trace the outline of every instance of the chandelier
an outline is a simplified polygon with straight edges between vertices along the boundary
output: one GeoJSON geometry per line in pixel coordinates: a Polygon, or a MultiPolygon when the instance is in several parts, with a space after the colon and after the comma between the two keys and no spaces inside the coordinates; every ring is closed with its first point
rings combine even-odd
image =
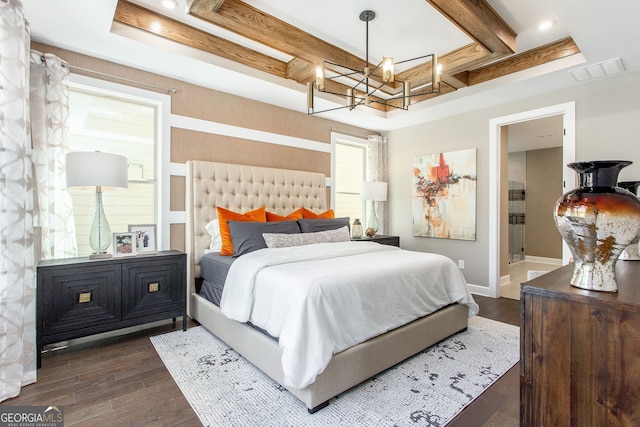
{"type": "Polygon", "coordinates": [[[309,115],[346,108],[352,110],[358,106],[362,105],[374,107],[378,104],[386,111],[388,107],[406,110],[410,107],[412,97],[423,96],[440,92],[440,86],[442,71],[442,65],[437,63],[437,55],[433,53],[394,63],[393,57],[385,57],[375,66],[369,66],[369,22],[375,18],[375,11],[365,10],[359,14],[359,19],[366,23],[366,48],[364,69],[355,69],[348,66],[325,60],[322,66],[316,67],[316,80],[307,83],[307,107],[309,115]],[[415,61],[429,59],[431,63],[431,80],[417,88],[412,88],[410,81],[396,79],[395,66],[415,61]],[[314,110],[315,91],[344,97],[345,105],[318,111],[314,110]],[[341,86],[347,86],[346,90],[342,93],[337,92],[341,86]]]}

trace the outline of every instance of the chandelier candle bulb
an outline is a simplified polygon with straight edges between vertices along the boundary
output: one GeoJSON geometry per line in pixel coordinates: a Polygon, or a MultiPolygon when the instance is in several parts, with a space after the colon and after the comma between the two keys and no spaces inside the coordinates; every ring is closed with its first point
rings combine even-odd
{"type": "Polygon", "coordinates": [[[432,64],[431,62],[432,70],[431,68],[432,74],[432,88],[435,88],[434,89],[438,87],[438,68],[437,55],[434,53],[432,56],[432,64]]]}
{"type": "Polygon", "coordinates": [[[383,57],[383,80],[386,82],[394,82],[394,61],[393,57],[383,57]]]}
{"type": "Polygon", "coordinates": [[[324,76],[325,72],[324,71],[324,67],[319,66],[317,67],[316,68],[316,85],[319,90],[324,90],[324,76]]]}

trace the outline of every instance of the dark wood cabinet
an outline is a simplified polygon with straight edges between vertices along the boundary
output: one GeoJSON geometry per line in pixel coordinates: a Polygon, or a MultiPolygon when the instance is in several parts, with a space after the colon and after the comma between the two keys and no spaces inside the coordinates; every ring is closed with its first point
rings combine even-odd
{"type": "Polygon", "coordinates": [[[116,257],[108,259],[91,260],[87,258],[76,258],[41,261],[37,268],[37,320],[36,327],[39,368],[42,346],[71,339],[171,318],[182,317],[184,331],[187,325],[186,308],[186,254],[178,251],[162,251],[157,254],[133,257],[116,257]]]}
{"type": "Polygon", "coordinates": [[[640,261],[617,261],[616,272],[619,291],[615,293],[590,291],[572,287],[568,284],[573,271],[572,266],[566,266],[523,284],[521,288],[521,409],[521,426],[640,426],[640,261]]]}
{"type": "Polygon", "coordinates": [[[371,238],[367,237],[357,238],[352,238],[351,241],[372,241],[383,244],[388,245],[395,246],[399,247],[399,236],[385,235],[377,235],[371,238]]]}

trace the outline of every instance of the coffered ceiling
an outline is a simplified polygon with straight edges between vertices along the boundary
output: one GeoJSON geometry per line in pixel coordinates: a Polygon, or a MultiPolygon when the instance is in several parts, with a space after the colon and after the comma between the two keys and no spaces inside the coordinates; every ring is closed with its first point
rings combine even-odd
{"type": "MultiPolygon", "coordinates": [[[[640,67],[640,49],[629,43],[638,32],[631,17],[640,7],[621,0],[613,0],[605,6],[598,0],[405,0],[398,2],[375,0],[326,0],[322,2],[303,0],[177,0],[178,8],[169,10],[162,7],[159,0],[106,0],[99,2],[76,0],[23,0],[34,39],[275,105],[306,113],[306,82],[314,80],[314,67],[326,60],[360,69],[365,65],[366,31],[358,15],[364,10],[373,10],[377,16],[369,24],[369,64],[376,65],[384,55],[399,61],[435,53],[444,70],[440,94],[420,95],[431,83],[431,62],[416,61],[396,70],[398,80],[412,81],[412,103],[408,111],[390,109],[379,103],[376,108],[360,107],[353,111],[340,110],[320,115],[339,121],[379,130],[386,130],[406,126],[468,109],[577,84],[567,72],[583,64],[626,55],[622,62],[627,70],[640,67]],[[537,26],[544,18],[555,24],[546,32],[538,31],[537,26]],[[593,22],[599,25],[599,37],[594,37],[593,22]],[[49,19],[55,15],[66,16],[64,20],[49,19]]],[[[344,105],[344,98],[322,94],[318,101],[323,109],[344,105]]],[[[342,82],[332,82],[331,91],[343,93],[347,86],[342,82]]],[[[396,96],[401,90],[396,83],[382,97],[396,96]]]]}
{"type": "MultiPolygon", "coordinates": [[[[363,70],[366,58],[328,42],[247,3],[239,0],[188,0],[186,13],[203,21],[247,39],[247,43],[234,42],[124,0],[118,0],[113,22],[130,26],[238,63],[250,68],[284,79],[290,79],[302,85],[315,80],[315,68],[325,60],[337,63],[353,69],[363,70]],[[274,50],[274,54],[262,53],[249,47],[250,41],[274,50]]],[[[460,88],[477,84],[576,54],[580,51],[573,40],[568,37],[516,54],[516,33],[486,2],[472,0],[429,0],[420,2],[417,13],[425,17],[416,21],[415,25],[430,26],[429,17],[442,21],[442,17],[449,21],[451,38],[444,37],[450,43],[434,43],[431,48],[438,46],[447,50],[439,53],[438,62],[443,65],[444,72],[440,92],[421,96],[430,89],[432,72],[430,61],[416,61],[415,66],[396,72],[396,82],[383,87],[386,96],[397,96],[403,88],[397,81],[409,81],[414,89],[411,100],[414,103],[445,95],[460,88]]],[[[415,44],[424,49],[416,55],[421,56],[432,53],[418,36],[394,37],[398,44],[415,44]]],[[[362,30],[367,27],[356,15],[340,16],[345,24],[362,30]]],[[[349,86],[335,81],[327,81],[327,91],[344,94],[349,86]]],[[[409,26],[396,11],[392,17],[397,16],[394,30],[402,33],[409,26]]],[[[329,32],[334,24],[329,20],[313,23],[329,32]]],[[[375,35],[391,28],[381,28],[374,19],[371,23],[375,35]]],[[[381,102],[370,106],[386,112],[392,108],[381,102]]],[[[373,63],[367,63],[371,69],[379,63],[380,57],[373,63]]]]}

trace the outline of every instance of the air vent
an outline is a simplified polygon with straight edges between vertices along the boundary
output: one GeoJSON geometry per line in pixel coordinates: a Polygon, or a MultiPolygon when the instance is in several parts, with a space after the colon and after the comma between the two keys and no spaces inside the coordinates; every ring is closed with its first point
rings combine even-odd
{"type": "Polygon", "coordinates": [[[625,70],[620,58],[615,58],[617,59],[610,60],[576,69],[570,71],[574,79],[579,82],[583,82],[592,79],[600,78],[619,73],[625,70]]]}

